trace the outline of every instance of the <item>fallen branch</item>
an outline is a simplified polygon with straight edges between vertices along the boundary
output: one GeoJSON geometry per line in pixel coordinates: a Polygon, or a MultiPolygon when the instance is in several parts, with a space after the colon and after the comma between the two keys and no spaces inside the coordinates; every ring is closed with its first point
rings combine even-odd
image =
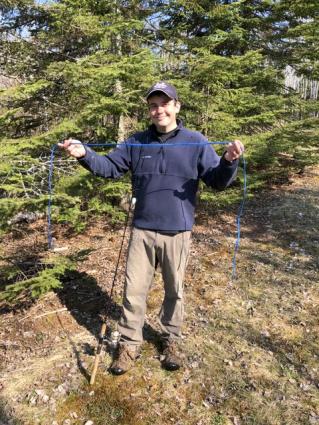
{"type": "Polygon", "coordinates": [[[65,306],[64,308],[56,309],[58,310],[51,311],[44,313],[41,314],[34,317],[33,318],[34,320],[39,318],[53,314],[59,313],[64,311],[68,311],[69,313],[69,311],[65,306]]]}

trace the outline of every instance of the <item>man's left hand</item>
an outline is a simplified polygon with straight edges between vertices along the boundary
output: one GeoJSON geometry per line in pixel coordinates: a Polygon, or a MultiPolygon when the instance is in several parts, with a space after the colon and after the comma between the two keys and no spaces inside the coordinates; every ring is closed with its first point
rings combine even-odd
{"type": "Polygon", "coordinates": [[[227,161],[231,162],[237,159],[241,156],[244,151],[244,146],[241,141],[237,139],[232,142],[228,144],[224,157],[227,161]]]}

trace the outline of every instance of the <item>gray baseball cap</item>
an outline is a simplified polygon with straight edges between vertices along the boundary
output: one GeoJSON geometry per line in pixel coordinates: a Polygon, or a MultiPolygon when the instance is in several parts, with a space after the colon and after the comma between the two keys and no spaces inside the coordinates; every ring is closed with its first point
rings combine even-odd
{"type": "Polygon", "coordinates": [[[174,86],[165,82],[161,81],[162,82],[158,82],[151,86],[151,87],[147,92],[145,98],[148,99],[152,93],[157,92],[162,92],[172,99],[178,100],[178,97],[177,92],[174,86]]]}

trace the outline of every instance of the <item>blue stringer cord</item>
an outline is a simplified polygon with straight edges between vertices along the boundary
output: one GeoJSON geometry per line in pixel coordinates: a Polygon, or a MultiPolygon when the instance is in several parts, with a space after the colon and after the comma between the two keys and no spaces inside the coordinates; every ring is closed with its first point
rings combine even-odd
{"type": "MultiPolygon", "coordinates": [[[[247,191],[247,183],[246,162],[243,154],[242,156],[243,168],[243,177],[244,181],[243,188],[243,196],[238,211],[236,219],[237,229],[237,235],[235,243],[233,259],[232,260],[232,279],[236,279],[236,257],[240,244],[241,222],[241,218],[243,214],[247,191]]],[[[48,229],[48,245],[49,249],[52,249],[52,224],[51,220],[53,187],[52,183],[53,181],[53,167],[56,150],[58,146],[56,143],[51,149],[49,168],[48,185],[48,213],[47,217],[48,229]]],[[[214,141],[216,142],[196,143],[166,143],[160,146],[175,146],[214,145],[225,145],[230,142],[224,141],[214,141]]],[[[91,147],[115,147],[125,144],[123,143],[118,143],[114,142],[112,143],[86,144],[83,143],[84,146],[91,147]]],[[[141,144],[135,143],[125,143],[126,146],[133,147],[141,147],[141,144]]],[[[147,147],[158,147],[158,144],[148,144],[147,147]]]]}
{"type": "Polygon", "coordinates": [[[236,257],[239,247],[240,243],[241,225],[241,217],[243,213],[247,192],[247,180],[246,165],[246,161],[244,155],[242,155],[243,171],[243,180],[244,178],[243,187],[243,196],[238,210],[236,219],[237,227],[237,235],[235,243],[233,259],[232,260],[232,280],[236,279],[236,257]]]}

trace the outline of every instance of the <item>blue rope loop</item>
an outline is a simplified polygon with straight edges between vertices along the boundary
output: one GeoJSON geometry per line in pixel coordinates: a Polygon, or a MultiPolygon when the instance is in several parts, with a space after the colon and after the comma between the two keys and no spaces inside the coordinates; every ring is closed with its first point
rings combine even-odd
{"type": "MultiPolygon", "coordinates": [[[[233,256],[232,261],[232,272],[231,279],[234,280],[237,278],[236,269],[237,265],[236,260],[237,253],[240,245],[241,229],[241,218],[243,214],[245,202],[247,194],[247,182],[246,161],[244,155],[242,155],[243,173],[244,184],[243,185],[243,196],[238,209],[236,220],[237,230],[233,256]]],[[[52,250],[52,222],[51,218],[52,212],[53,179],[53,167],[55,155],[58,145],[56,144],[51,147],[49,168],[48,185],[48,206],[47,210],[48,212],[47,216],[48,232],[48,248],[52,250]]],[[[198,144],[200,143],[167,143],[160,145],[165,147],[170,146],[174,146],[217,145],[226,145],[231,142],[225,141],[212,141],[214,142],[207,141],[209,142],[198,144]]],[[[141,144],[135,143],[123,143],[111,142],[109,143],[87,143],[82,145],[89,147],[113,147],[125,145],[135,147],[141,147],[141,144]]],[[[158,142],[153,144],[148,144],[147,147],[158,147],[158,142]]],[[[82,142],[74,142],[74,144],[80,143],[82,142]]]]}

